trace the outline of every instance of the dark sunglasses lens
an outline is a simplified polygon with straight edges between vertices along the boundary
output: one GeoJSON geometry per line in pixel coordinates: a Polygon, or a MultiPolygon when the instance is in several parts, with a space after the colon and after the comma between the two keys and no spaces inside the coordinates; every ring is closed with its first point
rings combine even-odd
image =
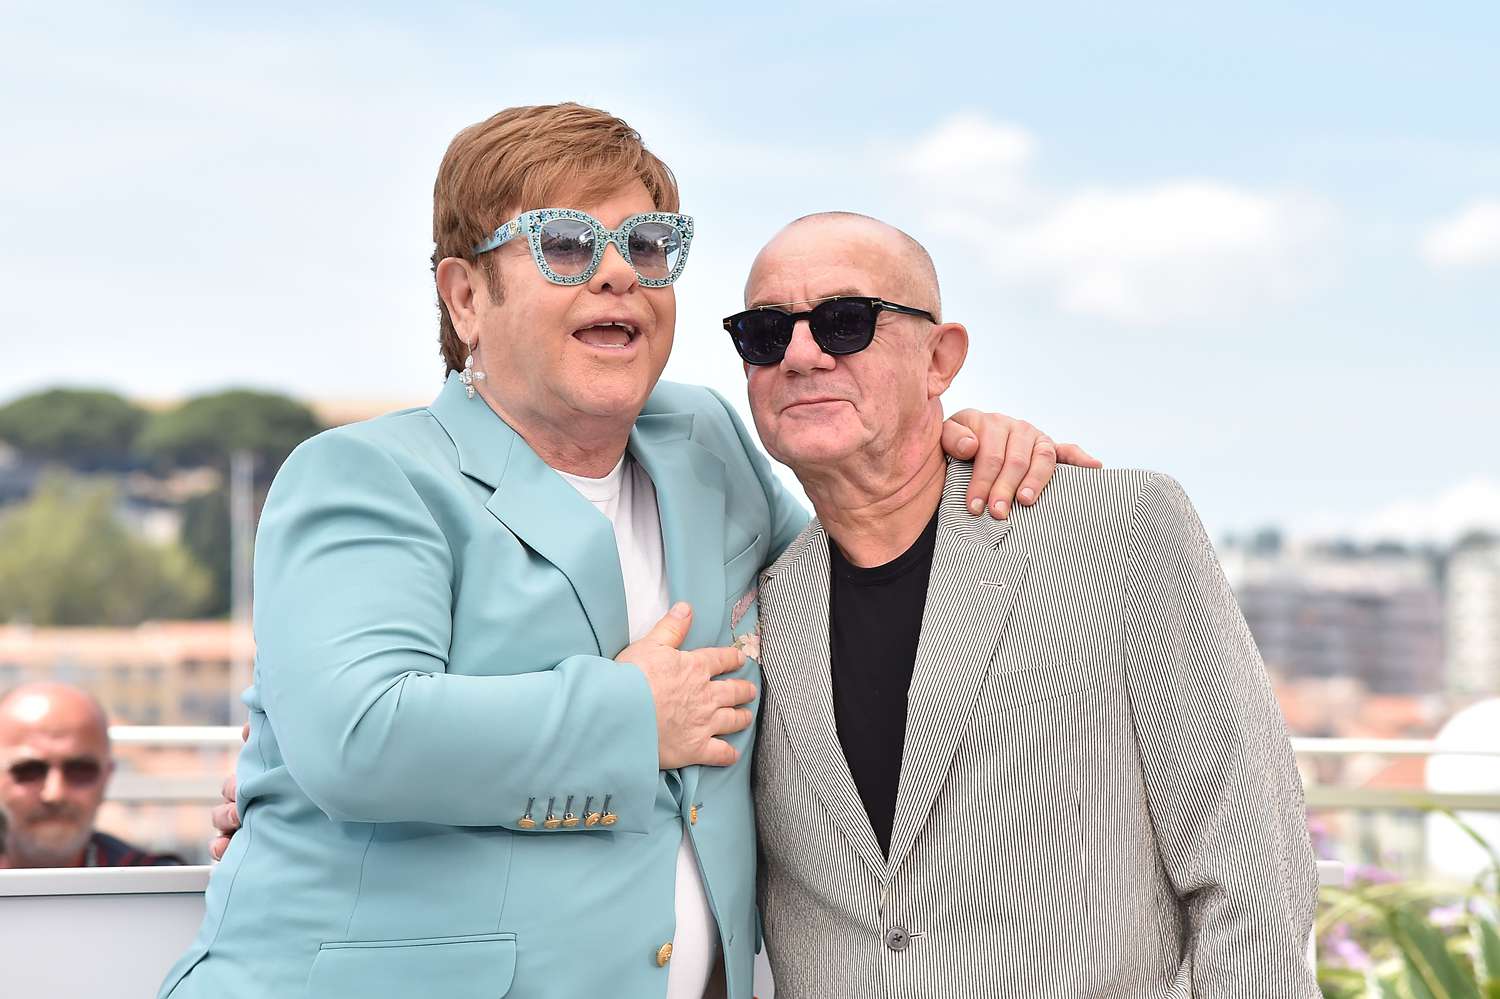
{"type": "Polygon", "coordinates": [[[874,309],[868,302],[852,299],[842,299],[821,303],[813,309],[811,319],[815,341],[829,354],[845,354],[857,352],[869,346],[874,332],[876,314],[874,309]]]}
{"type": "Polygon", "coordinates": [[[18,784],[30,784],[39,782],[45,779],[50,767],[47,762],[39,760],[24,760],[11,765],[9,772],[11,779],[18,784]]]}
{"type": "Polygon", "coordinates": [[[681,258],[682,236],[676,228],[666,223],[648,222],[636,226],[631,230],[628,240],[631,263],[641,277],[656,280],[665,279],[671,275],[681,258]]]}
{"type": "Polygon", "coordinates": [[[62,765],[63,776],[66,783],[72,786],[79,787],[90,786],[97,782],[103,769],[97,760],[89,759],[66,760],[62,765]]]}
{"type": "Polygon", "coordinates": [[[582,221],[571,219],[555,219],[543,224],[539,237],[542,254],[548,265],[559,274],[566,277],[573,277],[583,274],[591,263],[593,258],[595,234],[592,227],[582,221]]]}
{"type": "Polygon", "coordinates": [[[778,363],[784,356],[791,339],[791,318],[783,313],[772,310],[753,310],[734,316],[731,325],[731,332],[742,358],[751,364],[764,365],[778,363]]]}

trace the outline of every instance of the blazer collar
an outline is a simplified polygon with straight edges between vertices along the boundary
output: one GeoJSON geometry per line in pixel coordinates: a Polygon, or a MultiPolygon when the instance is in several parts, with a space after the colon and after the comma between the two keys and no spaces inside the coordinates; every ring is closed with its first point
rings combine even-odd
{"type": "Polygon", "coordinates": [[[429,408],[455,445],[460,471],[494,491],[484,506],[510,531],[567,577],[588,619],[601,657],[614,657],[628,642],[628,616],[616,542],[610,522],[531,449],[530,445],[480,398],[469,399],[456,373],[451,373],[441,393],[429,408]]]}
{"type": "MultiPolygon", "coordinates": [[[[469,399],[456,373],[452,373],[429,409],[456,446],[460,471],[494,491],[485,507],[519,538],[568,577],[590,621],[601,656],[614,657],[629,641],[628,619],[615,539],[609,522],[533,451],[523,438],[481,399],[469,399]]],[[[691,439],[694,420],[692,413],[663,412],[640,415],[630,437],[629,450],[645,469],[656,487],[670,599],[692,602],[696,613],[684,647],[716,644],[724,614],[724,579],[713,555],[722,549],[726,473],[722,460],[691,439]]]]}
{"type": "Polygon", "coordinates": [[[1005,547],[1012,523],[967,513],[965,497],[973,469],[969,462],[949,461],[939,512],[939,526],[917,654],[908,695],[908,722],[889,858],[882,856],[837,736],[832,703],[829,621],[830,570],[827,533],[815,519],[763,575],[760,599],[766,628],[762,647],[767,689],[784,721],[791,748],[806,777],[853,849],[882,880],[894,875],[909,854],[943,784],[1029,561],[1023,551],[1005,547]]]}
{"type": "Polygon", "coordinates": [[[956,750],[970,726],[974,707],[1029,566],[1029,553],[1011,540],[1012,521],[970,515],[964,504],[973,469],[970,463],[950,460],[939,512],[939,525],[917,652],[908,693],[908,719],[887,870],[894,875],[910,853],[947,778],[956,750]]]}
{"type": "Polygon", "coordinates": [[[717,645],[725,614],[725,583],[722,565],[726,508],[726,472],[723,460],[690,438],[695,419],[690,412],[641,414],[630,436],[629,451],[648,473],[655,487],[663,538],[669,597],[673,602],[686,601],[693,605],[694,617],[683,648],[717,645]]]}

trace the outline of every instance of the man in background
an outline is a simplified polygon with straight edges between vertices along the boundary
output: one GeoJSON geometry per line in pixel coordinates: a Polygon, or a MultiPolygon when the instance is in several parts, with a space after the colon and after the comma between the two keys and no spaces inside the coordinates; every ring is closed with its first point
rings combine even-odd
{"type": "Polygon", "coordinates": [[[36,868],[180,865],[180,857],[151,854],[93,828],[113,769],[106,715],[96,700],[85,692],[58,682],[23,685],[0,697],[0,827],[6,831],[0,842],[0,868],[36,868]]]}

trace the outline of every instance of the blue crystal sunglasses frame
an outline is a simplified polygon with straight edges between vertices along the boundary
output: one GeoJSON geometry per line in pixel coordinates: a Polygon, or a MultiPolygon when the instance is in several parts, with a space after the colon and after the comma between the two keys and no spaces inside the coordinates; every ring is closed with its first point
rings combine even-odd
{"type": "Polygon", "coordinates": [[[547,208],[523,212],[517,218],[498,227],[489,238],[475,245],[472,251],[477,255],[495,250],[520,235],[525,235],[536,265],[547,280],[558,285],[575,285],[587,282],[596,272],[608,245],[612,243],[635,272],[643,287],[662,287],[672,284],[680,275],[685,266],[693,234],[693,218],[683,214],[655,212],[632,215],[624,220],[618,228],[610,229],[587,213],[574,209],[547,208]],[[547,261],[542,244],[543,232],[547,224],[557,220],[571,220],[583,223],[592,228],[594,237],[591,261],[579,274],[561,274],[547,261]],[[632,258],[628,240],[638,227],[649,223],[663,224],[674,229],[680,238],[680,248],[676,262],[665,277],[649,277],[642,274],[632,258]]]}

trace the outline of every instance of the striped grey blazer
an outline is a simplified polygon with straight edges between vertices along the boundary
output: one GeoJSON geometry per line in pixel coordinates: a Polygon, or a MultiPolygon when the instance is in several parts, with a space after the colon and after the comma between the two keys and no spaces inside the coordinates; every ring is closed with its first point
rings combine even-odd
{"type": "Polygon", "coordinates": [[[763,576],[760,591],[764,700],[755,776],[761,849],[761,908],[778,999],[822,997],[993,997],[1007,999],[1298,999],[1320,995],[1303,953],[1316,902],[1316,872],[1305,824],[1302,786],[1262,663],[1196,513],[1173,478],[1145,471],[1060,468],[1035,507],[1015,507],[1009,522],[973,518],[962,509],[971,466],[955,461],[949,467],[914,673],[890,856],[882,856],[838,743],[831,698],[828,631],[829,560],[827,535],[815,520],[763,576]]]}

